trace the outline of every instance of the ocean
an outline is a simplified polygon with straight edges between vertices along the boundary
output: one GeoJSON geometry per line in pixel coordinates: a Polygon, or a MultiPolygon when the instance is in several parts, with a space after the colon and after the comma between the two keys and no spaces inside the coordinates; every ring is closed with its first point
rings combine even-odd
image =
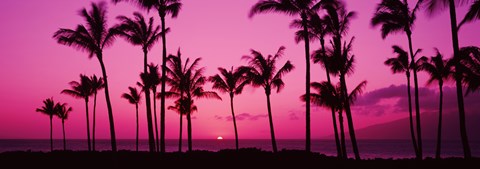
{"type": "MultiPolygon", "coordinates": [[[[410,140],[358,140],[359,149],[361,157],[370,159],[377,158],[414,158],[413,148],[410,140]]],[[[0,139],[0,152],[15,151],[41,151],[45,152],[50,151],[50,141],[47,139],[0,139]]],[[[218,151],[224,149],[235,149],[235,140],[226,139],[224,140],[193,140],[193,150],[199,150],[218,151]]],[[[460,140],[442,141],[442,157],[463,157],[463,152],[460,140]]],[[[312,151],[331,156],[336,156],[336,149],[334,140],[312,140],[312,151]]],[[[271,151],[271,141],[267,139],[246,139],[244,140],[239,140],[239,144],[240,148],[256,148],[268,151],[271,151]]],[[[291,149],[300,150],[304,149],[305,140],[296,140],[280,139],[276,141],[279,149],[291,149]]],[[[67,149],[70,150],[80,151],[87,150],[87,144],[86,140],[76,139],[67,140],[67,149]]],[[[423,152],[425,157],[434,157],[436,140],[424,140],[423,152]]],[[[119,150],[135,150],[135,139],[118,139],[117,144],[119,150]]],[[[100,151],[106,150],[110,150],[110,141],[105,139],[96,141],[96,149],[100,151]]],[[[171,152],[178,151],[178,140],[170,139],[166,141],[166,151],[171,152]]],[[[480,157],[480,141],[470,141],[470,144],[473,156],[480,157]]],[[[63,140],[59,139],[54,139],[54,150],[63,150],[63,140]]],[[[139,150],[144,151],[148,151],[148,144],[147,140],[140,140],[139,150]]],[[[349,153],[349,157],[353,157],[351,145],[347,143],[347,149],[349,153]]],[[[187,141],[184,139],[182,151],[187,151],[187,141]]]]}

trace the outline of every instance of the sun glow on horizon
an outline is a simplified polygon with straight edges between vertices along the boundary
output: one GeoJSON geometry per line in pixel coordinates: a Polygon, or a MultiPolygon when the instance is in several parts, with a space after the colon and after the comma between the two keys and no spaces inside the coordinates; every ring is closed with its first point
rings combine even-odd
{"type": "Polygon", "coordinates": [[[218,136],[217,139],[218,140],[223,140],[223,137],[222,136],[218,136]]]}

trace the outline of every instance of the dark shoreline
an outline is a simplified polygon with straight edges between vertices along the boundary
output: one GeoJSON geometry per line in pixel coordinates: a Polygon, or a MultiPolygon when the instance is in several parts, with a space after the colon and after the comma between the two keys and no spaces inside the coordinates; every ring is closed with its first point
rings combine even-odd
{"type": "Polygon", "coordinates": [[[322,154],[314,153],[307,153],[303,151],[293,150],[284,150],[275,154],[271,152],[263,151],[256,149],[241,149],[240,151],[230,150],[222,150],[217,152],[203,151],[195,151],[184,153],[179,153],[171,152],[163,154],[157,153],[125,151],[113,152],[108,151],[98,152],[74,151],[34,152],[17,151],[0,153],[0,164],[9,168],[98,168],[102,167],[111,168],[203,168],[291,168],[353,168],[357,169],[364,168],[378,169],[423,168],[480,168],[480,158],[475,158],[467,160],[460,158],[449,158],[438,160],[428,158],[421,161],[413,159],[387,159],[341,160],[335,157],[326,156],[322,154]]]}

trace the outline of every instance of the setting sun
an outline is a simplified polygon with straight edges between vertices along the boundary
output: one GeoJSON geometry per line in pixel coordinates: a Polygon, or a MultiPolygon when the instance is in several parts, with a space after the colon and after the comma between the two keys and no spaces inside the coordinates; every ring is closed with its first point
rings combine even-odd
{"type": "Polygon", "coordinates": [[[222,136],[218,136],[217,139],[218,140],[223,140],[223,137],[222,136]]]}

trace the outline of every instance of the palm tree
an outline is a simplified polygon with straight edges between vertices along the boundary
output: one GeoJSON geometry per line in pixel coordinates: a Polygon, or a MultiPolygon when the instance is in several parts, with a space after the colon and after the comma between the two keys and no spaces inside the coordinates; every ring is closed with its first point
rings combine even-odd
{"type": "Polygon", "coordinates": [[[75,81],[71,81],[70,83],[71,89],[65,89],[60,93],[69,95],[75,98],[84,99],[85,103],[86,111],[86,119],[87,135],[88,147],[88,151],[92,151],[91,147],[90,130],[89,110],[88,106],[89,98],[93,93],[90,79],[87,75],[80,74],[80,80],[79,82],[75,81]]]}
{"type": "Polygon", "coordinates": [[[63,139],[63,143],[64,151],[66,151],[66,143],[65,130],[64,123],[66,119],[67,121],[70,112],[72,111],[72,107],[70,107],[65,103],[61,104],[61,103],[57,103],[55,106],[55,108],[57,112],[57,117],[59,117],[62,121],[63,139]]]}
{"type": "MultiPolygon", "coordinates": [[[[469,0],[424,0],[424,3],[426,3],[427,11],[428,14],[432,15],[436,14],[445,9],[449,9],[450,14],[451,28],[452,40],[454,55],[454,59],[459,60],[460,54],[460,50],[458,36],[458,31],[456,11],[456,6],[464,4],[464,2],[469,0]]],[[[471,151],[468,139],[466,128],[465,113],[463,93],[462,84],[462,80],[461,71],[456,71],[461,69],[461,65],[460,62],[456,62],[455,67],[455,76],[454,74],[455,79],[457,98],[457,102],[459,113],[459,118],[460,132],[464,154],[464,158],[471,159],[471,151]]]]}
{"type": "Polygon", "coordinates": [[[438,81],[439,91],[439,117],[437,135],[437,140],[436,153],[435,157],[440,160],[441,148],[441,142],[442,122],[443,88],[444,81],[451,79],[452,73],[451,69],[453,63],[443,59],[443,55],[436,49],[437,55],[429,58],[425,57],[420,58],[421,64],[419,70],[427,72],[430,76],[429,80],[427,81],[427,85],[431,85],[433,82],[438,81]]]}
{"type": "Polygon", "coordinates": [[[461,22],[458,27],[459,28],[464,24],[469,22],[473,22],[475,20],[480,19],[480,0],[475,0],[470,7],[469,11],[467,13],[464,18],[461,22]]]}
{"type": "Polygon", "coordinates": [[[417,159],[423,159],[422,147],[421,126],[420,113],[420,109],[418,91],[418,85],[417,68],[414,63],[414,55],[412,41],[412,31],[414,23],[416,19],[416,12],[419,10],[422,0],[417,1],[415,7],[411,10],[408,4],[408,0],[382,0],[382,2],[377,5],[376,11],[371,21],[372,26],[382,25],[381,32],[383,40],[389,35],[395,33],[404,32],[407,36],[412,66],[411,68],[413,72],[414,83],[415,93],[415,110],[416,114],[417,140],[417,144],[416,155],[417,159]]]}
{"type": "MultiPolygon", "coordinates": [[[[315,0],[260,0],[251,8],[250,12],[249,17],[252,17],[257,14],[264,13],[272,12],[281,13],[292,16],[296,15],[300,15],[303,31],[308,32],[308,26],[309,14],[317,11],[320,7],[319,3],[315,0]]],[[[305,44],[305,50],[306,72],[306,76],[305,89],[308,96],[310,94],[310,50],[309,37],[307,33],[304,33],[303,37],[305,44]]],[[[311,148],[310,137],[310,101],[306,101],[306,151],[310,152],[311,148]]],[[[310,100],[310,97],[306,98],[310,100]]]]}
{"type": "Polygon", "coordinates": [[[153,93],[153,107],[154,113],[155,129],[156,141],[157,151],[159,151],[159,139],[158,126],[157,121],[158,121],[156,109],[156,103],[157,87],[161,82],[161,78],[158,70],[158,66],[152,63],[148,65],[149,71],[149,78],[151,82],[151,89],[153,93]]]}
{"type": "Polygon", "coordinates": [[[224,68],[218,68],[218,71],[219,69],[221,75],[217,74],[214,76],[209,77],[209,81],[213,83],[213,89],[216,89],[223,93],[228,93],[230,97],[230,104],[232,115],[233,123],[234,125],[236,149],[238,151],[239,147],[238,142],[238,134],[235,115],[234,111],[233,102],[234,95],[237,95],[242,93],[243,89],[246,85],[250,83],[248,79],[245,75],[246,74],[248,70],[246,69],[238,68],[234,70],[232,66],[231,71],[229,71],[224,68]]]}
{"type": "Polygon", "coordinates": [[[51,151],[53,151],[53,123],[52,125],[53,116],[56,115],[57,112],[55,108],[55,103],[53,99],[54,98],[48,98],[42,101],[44,105],[40,108],[38,108],[37,107],[36,112],[40,112],[44,114],[49,116],[50,120],[50,143],[51,151]]]}
{"type": "Polygon", "coordinates": [[[183,116],[186,115],[187,112],[193,112],[197,111],[197,107],[193,104],[193,99],[192,101],[191,99],[189,103],[188,100],[184,98],[183,99],[179,99],[175,101],[175,105],[173,106],[169,106],[168,109],[171,110],[176,111],[180,116],[180,122],[179,140],[179,144],[178,151],[181,152],[182,152],[182,140],[183,133],[182,135],[183,123],[183,116]],[[188,107],[186,106],[190,106],[190,108],[188,107]]]}
{"type": "MultiPolygon", "coordinates": [[[[136,12],[132,15],[134,15],[134,19],[129,18],[125,16],[118,16],[117,19],[121,21],[121,24],[115,27],[118,31],[119,35],[125,38],[130,44],[141,46],[144,54],[144,73],[149,73],[147,72],[148,66],[148,52],[154,45],[158,41],[160,37],[163,32],[160,32],[160,27],[154,25],[154,21],[153,17],[149,18],[148,23],[140,13],[136,12]]],[[[155,151],[155,139],[153,133],[152,115],[151,111],[150,90],[144,90],[145,94],[147,119],[148,130],[149,142],[149,147],[151,152],[155,151]]],[[[158,144],[157,146],[157,152],[158,150],[158,144]]]]}
{"type": "Polygon", "coordinates": [[[93,119],[92,124],[93,122],[92,131],[92,148],[94,152],[95,150],[95,141],[96,117],[96,108],[97,92],[105,87],[105,85],[102,77],[99,78],[95,75],[94,75],[90,77],[90,79],[91,87],[93,92],[94,98],[93,117],[93,119]]]}
{"type": "Polygon", "coordinates": [[[277,148],[275,136],[274,129],[270,99],[271,91],[276,89],[277,94],[285,85],[282,79],[283,76],[294,69],[294,67],[289,60],[283,66],[278,69],[276,63],[284,54],[285,47],[281,46],[275,55],[269,55],[265,57],[259,52],[252,49],[251,52],[251,56],[244,56],[243,58],[248,60],[249,66],[247,67],[242,67],[242,69],[248,69],[247,76],[251,82],[254,87],[263,87],[267,98],[267,105],[269,121],[271,137],[273,152],[275,153],[277,152],[277,148]]]}
{"type": "Polygon", "coordinates": [[[107,19],[106,14],[107,12],[105,3],[101,2],[102,3],[91,3],[92,8],[89,12],[85,8],[81,10],[80,15],[86,20],[86,25],[79,24],[75,30],[62,28],[55,32],[53,37],[60,44],[71,46],[75,48],[89,53],[89,58],[91,58],[95,55],[99,61],[102,71],[103,78],[105,85],[105,96],[107,105],[109,122],[111,142],[112,151],[117,151],[115,131],[113,112],[109,95],[108,81],[106,69],[103,60],[103,49],[112,45],[115,34],[113,30],[107,27],[107,19]]]}
{"type": "MultiPolygon", "coordinates": [[[[310,97],[311,97],[311,102],[316,105],[319,106],[330,108],[334,110],[334,112],[338,112],[339,116],[340,129],[341,133],[341,158],[348,159],[346,148],[345,138],[345,134],[343,122],[343,117],[342,113],[345,107],[344,100],[342,94],[342,88],[339,82],[335,87],[328,81],[321,82],[323,83],[313,82],[311,85],[312,88],[318,92],[316,93],[312,93],[310,97]]],[[[353,103],[359,94],[361,94],[367,83],[366,81],[362,81],[349,95],[350,103],[354,104],[353,103]]],[[[304,101],[306,101],[306,95],[304,95],[300,98],[304,101]]]]}
{"type": "MultiPolygon", "coordinates": [[[[122,1],[127,1],[131,2],[135,4],[139,7],[148,11],[150,11],[152,8],[156,10],[161,18],[162,32],[167,32],[165,21],[166,15],[171,15],[172,18],[177,18],[178,14],[182,7],[182,3],[178,0],[111,0],[115,3],[122,1]]],[[[161,101],[160,126],[161,130],[160,135],[160,149],[163,154],[165,151],[165,96],[161,95],[161,101]]],[[[162,54],[162,75],[166,75],[167,61],[166,34],[162,34],[163,53],[162,54]]],[[[165,93],[166,80],[162,78],[161,89],[161,93],[165,93]]]]}
{"type": "Polygon", "coordinates": [[[351,52],[353,36],[349,43],[345,42],[342,46],[342,37],[346,35],[348,31],[351,20],[356,17],[356,13],[351,11],[347,11],[345,5],[342,1],[336,0],[325,0],[328,1],[321,6],[326,11],[327,15],[324,17],[327,27],[328,31],[331,32],[332,38],[331,44],[333,49],[330,53],[331,57],[331,61],[329,67],[328,65],[329,70],[332,75],[339,75],[340,79],[338,80],[340,81],[344,98],[345,108],[345,115],[347,116],[347,120],[349,129],[349,133],[352,144],[354,154],[356,159],[360,159],[360,155],[356,139],[355,132],[353,124],[353,119],[350,106],[346,81],[346,76],[353,73],[353,66],[354,58],[351,52]]]}
{"type": "MultiPolygon", "coordinates": [[[[310,13],[308,24],[308,35],[310,40],[314,40],[319,39],[321,48],[313,52],[312,57],[314,63],[319,63],[325,68],[327,79],[327,81],[331,83],[329,68],[326,66],[329,66],[328,59],[329,59],[326,54],[325,41],[325,37],[331,34],[327,28],[328,21],[327,23],[324,18],[322,18],[316,13],[310,13]]],[[[332,113],[332,118],[334,131],[335,141],[337,149],[337,157],[341,157],[342,153],[338,132],[336,119],[335,112],[332,107],[331,111],[332,113]]],[[[303,40],[304,34],[305,32],[302,30],[297,30],[295,39],[297,43],[303,40]]],[[[291,25],[292,27],[301,28],[301,20],[295,20],[291,25]]]]}
{"type": "Polygon", "coordinates": [[[127,100],[130,104],[134,104],[136,109],[136,150],[138,153],[139,137],[139,126],[138,105],[141,99],[141,94],[136,88],[132,87],[128,87],[129,91],[129,93],[123,93],[121,97],[127,100]]]}
{"type": "MultiPolygon", "coordinates": [[[[461,66],[460,66],[458,71],[460,71],[462,75],[462,82],[464,83],[466,90],[466,94],[464,95],[468,95],[469,93],[474,92],[480,89],[480,48],[475,46],[468,46],[466,47],[462,47],[460,50],[460,59],[459,61],[461,66]]],[[[457,62],[457,60],[453,60],[452,62],[457,62]]]]}
{"type": "MultiPolygon", "coordinates": [[[[197,58],[189,65],[190,60],[188,57],[182,66],[182,62],[180,50],[177,52],[177,56],[173,55],[169,55],[169,67],[167,70],[167,77],[165,77],[168,81],[171,87],[170,92],[174,92],[179,94],[180,99],[187,99],[186,103],[193,104],[193,99],[204,98],[212,98],[221,100],[217,93],[210,91],[205,91],[202,86],[206,83],[207,79],[203,74],[205,68],[198,68],[199,61],[202,59],[197,58]],[[190,102],[187,100],[191,100],[190,102]]],[[[187,118],[188,145],[188,151],[192,151],[192,135],[191,114],[194,113],[190,111],[186,112],[187,118]]],[[[166,94],[160,93],[160,95],[166,96],[166,94]]],[[[191,105],[186,105],[187,108],[191,107],[191,105]]]]}
{"type": "Polygon", "coordinates": [[[392,58],[387,59],[384,63],[385,65],[390,66],[391,70],[394,74],[397,73],[405,73],[407,78],[407,88],[409,112],[409,118],[410,132],[415,154],[417,155],[418,150],[417,143],[415,136],[414,126],[413,121],[413,117],[411,99],[411,90],[410,74],[411,68],[408,60],[408,53],[400,47],[395,45],[393,47],[392,45],[393,51],[393,52],[397,54],[397,56],[392,58]]]}

